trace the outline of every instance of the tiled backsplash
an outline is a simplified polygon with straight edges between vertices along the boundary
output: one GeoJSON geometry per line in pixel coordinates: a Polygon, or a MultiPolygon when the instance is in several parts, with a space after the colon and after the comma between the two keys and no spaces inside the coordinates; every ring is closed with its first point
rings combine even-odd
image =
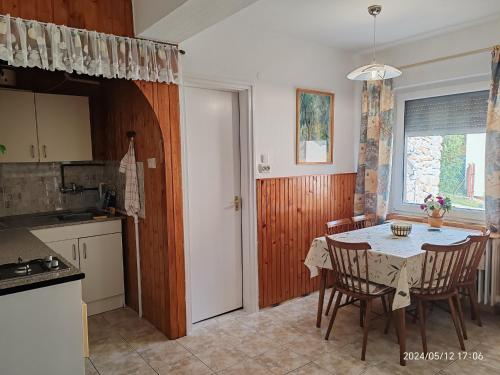
{"type": "MultiPolygon", "coordinates": [[[[73,209],[81,209],[99,206],[99,196],[97,190],[89,190],[74,194],[62,194],[59,190],[61,184],[60,163],[0,163],[0,217],[5,216],[73,209]]],[[[72,183],[86,187],[96,187],[102,182],[115,187],[117,194],[117,206],[123,209],[125,181],[124,175],[118,172],[119,162],[115,161],[105,161],[103,166],[73,166],[65,169],[65,185],[72,183]]],[[[141,197],[141,206],[144,207],[144,174],[142,163],[138,163],[139,192],[141,197]]],[[[144,212],[139,216],[144,217],[144,212]]]]}
{"type": "MultiPolygon", "coordinates": [[[[64,209],[77,209],[97,206],[98,200],[98,192],[93,190],[75,194],[62,194],[59,189],[61,183],[60,168],[60,163],[6,163],[0,165],[0,216],[5,216],[32,213],[54,211],[64,209]]],[[[96,187],[103,179],[104,166],[81,167],[66,168],[65,179],[67,185],[71,182],[88,187],[96,187]]]]}

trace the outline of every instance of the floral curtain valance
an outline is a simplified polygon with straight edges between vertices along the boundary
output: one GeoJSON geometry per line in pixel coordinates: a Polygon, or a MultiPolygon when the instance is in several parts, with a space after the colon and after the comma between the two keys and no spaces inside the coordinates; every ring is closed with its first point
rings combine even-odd
{"type": "Polygon", "coordinates": [[[178,83],[179,79],[178,64],[178,50],[177,46],[145,40],[123,37],[86,30],[12,17],[8,15],[0,15],[0,60],[5,60],[10,65],[18,67],[35,67],[52,71],[59,70],[109,78],[119,78],[170,83],[178,83]]]}

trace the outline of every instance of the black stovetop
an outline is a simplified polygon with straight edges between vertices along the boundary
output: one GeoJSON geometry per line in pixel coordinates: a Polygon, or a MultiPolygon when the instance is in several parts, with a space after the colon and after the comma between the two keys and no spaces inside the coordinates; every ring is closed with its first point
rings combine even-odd
{"type": "Polygon", "coordinates": [[[10,279],[14,278],[30,276],[44,273],[55,272],[69,269],[69,267],[57,257],[53,256],[50,260],[36,259],[25,262],[21,259],[19,259],[18,263],[11,263],[0,265],[0,280],[10,279]]]}

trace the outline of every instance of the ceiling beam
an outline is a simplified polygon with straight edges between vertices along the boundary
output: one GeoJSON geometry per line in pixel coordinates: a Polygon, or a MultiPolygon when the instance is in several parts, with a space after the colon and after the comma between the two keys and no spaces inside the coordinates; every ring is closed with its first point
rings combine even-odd
{"type": "Polygon", "coordinates": [[[246,7],[258,0],[166,0],[133,0],[135,35],[139,37],[176,43],[180,43],[203,30],[219,22],[246,7]]]}

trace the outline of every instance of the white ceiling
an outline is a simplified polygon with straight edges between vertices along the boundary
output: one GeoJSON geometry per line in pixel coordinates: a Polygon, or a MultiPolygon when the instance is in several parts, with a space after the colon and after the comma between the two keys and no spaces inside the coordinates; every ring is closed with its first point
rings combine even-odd
{"type": "Polygon", "coordinates": [[[232,16],[252,27],[276,32],[351,51],[362,51],[371,47],[372,39],[373,19],[367,12],[367,6],[374,4],[382,5],[382,13],[377,18],[377,42],[379,46],[388,45],[441,33],[500,17],[500,0],[260,0],[232,16]]]}

